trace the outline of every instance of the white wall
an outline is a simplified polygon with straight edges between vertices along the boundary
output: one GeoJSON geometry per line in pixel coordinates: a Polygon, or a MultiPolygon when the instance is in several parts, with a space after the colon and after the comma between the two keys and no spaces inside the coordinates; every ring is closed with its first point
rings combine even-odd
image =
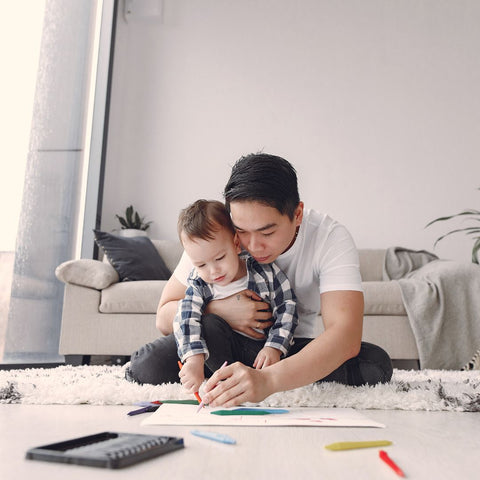
{"type": "MultiPolygon", "coordinates": [[[[162,6],[160,17],[134,14],[126,22],[121,11],[118,26],[102,229],[111,230],[117,226],[114,216],[131,203],[152,221],[151,238],[176,238],[176,220],[179,209],[197,198],[220,198],[232,164],[240,155],[259,150],[284,156],[297,167],[301,197],[307,205],[330,214],[349,228],[360,248],[387,247],[395,245],[432,250],[435,238],[449,229],[449,224],[423,229],[431,219],[467,208],[480,208],[480,92],[480,2],[473,0],[250,0],[145,0],[151,6],[162,6]]],[[[471,243],[464,235],[442,242],[435,252],[443,257],[469,261],[471,243]]]]}

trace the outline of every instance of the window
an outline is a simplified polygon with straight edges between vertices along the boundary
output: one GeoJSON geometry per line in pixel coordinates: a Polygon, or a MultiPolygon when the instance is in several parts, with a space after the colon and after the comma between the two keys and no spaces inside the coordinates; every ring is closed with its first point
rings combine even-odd
{"type": "MultiPolygon", "coordinates": [[[[22,55],[16,47],[11,66],[5,70],[15,74],[17,65],[27,60],[32,61],[30,80],[34,93],[28,96],[28,87],[18,80],[11,88],[10,112],[2,108],[8,127],[2,131],[21,131],[12,121],[13,114],[20,105],[20,99],[30,99],[22,124],[29,133],[15,143],[15,154],[4,154],[2,165],[9,173],[25,165],[23,178],[4,201],[4,205],[15,205],[13,200],[22,188],[21,205],[17,210],[18,226],[16,234],[11,291],[7,293],[9,280],[2,279],[2,322],[0,326],[0,354],[3,348],[3,363],[50,363],[64,360],[58,355],[63,293],[63,286],[54,276],[56,265],[75,256],[83,237],[83,225],[90,230],[94,228],[103,147],[107,84],[104,73],[109,71],[112,26],[116,2],[107,0],[80,2],[17,0],[6,5],[2,12],[20,39],[15,45],[24,45],[28,52],[22,55]],[[28,27],[24,19],[35,17],[35,28],[28,27]],[[32,59],[32,51],[38,52],[37,60],[32,59]]],[[[7,267],[11,265],[13,252],[12,229],[9,225],[9,238],[0,239],[8,243],[7,267]]],[[[11,46],[14,42],[10,38],[1,46],[11,46]]]]}

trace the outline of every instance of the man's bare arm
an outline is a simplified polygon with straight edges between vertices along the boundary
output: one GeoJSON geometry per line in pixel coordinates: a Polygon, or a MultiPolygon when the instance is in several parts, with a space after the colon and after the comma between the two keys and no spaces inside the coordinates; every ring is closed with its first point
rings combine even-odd
{"type": "Polygon", "coordinates": [[[290,389],[309,384],[325,377],[349,359],[356,356],[360,352],[363,324],[364,299],[362,291],[332,291],[321,294],[322,319],[326,330],[311,342],[298,353],[279,363],[284,363],[281,373],[277,371],[273,378],[274,384],[278,382],[278,386],[286,385],[290,389]]]}
{"type": "Polygon", "coordinates": [[[186,286],[181,283],[176,277],[172,275],[163,289],[159,304],[157,309],[156,320],[156,327],[163,335],[167,335],[173,333],[173,322],[178,306],[178,302],[185,297],[186,286]]]}

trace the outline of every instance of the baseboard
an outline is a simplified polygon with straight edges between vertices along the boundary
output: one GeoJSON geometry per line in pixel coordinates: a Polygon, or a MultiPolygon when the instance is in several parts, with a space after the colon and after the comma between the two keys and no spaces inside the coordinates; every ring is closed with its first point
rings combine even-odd
{"type": "Polygon", "coordinates": [[[46,368],[55,368],[59,366],[64,365],[64,363],[15,363],[11,364],[5,363],[0,365],[0,370],[10,370],[23,369],[46,368]]]}

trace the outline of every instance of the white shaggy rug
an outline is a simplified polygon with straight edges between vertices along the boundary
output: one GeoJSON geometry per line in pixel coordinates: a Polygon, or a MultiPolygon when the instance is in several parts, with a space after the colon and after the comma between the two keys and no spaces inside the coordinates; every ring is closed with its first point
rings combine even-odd
{"type": "MultiPolygon", "coordinates": [[[[330,407],[366,409],[448,411],[480,411],[480,371],[476,370],[469,371],[403,370],[395,369],[390,383],[373,386],[351,387],[333,383],[319,383],[272,395],[259,405],[266,406],[287,406],[330,407]]],[[[133,405],[142,401],[178,399],[193,399],[193,396],[186,394],[180,384],[148,385],[133,384],[124,379],[125,366],[62,366],[49,369],[0,370],[0,403],[47,404],[133,405]]]]}

